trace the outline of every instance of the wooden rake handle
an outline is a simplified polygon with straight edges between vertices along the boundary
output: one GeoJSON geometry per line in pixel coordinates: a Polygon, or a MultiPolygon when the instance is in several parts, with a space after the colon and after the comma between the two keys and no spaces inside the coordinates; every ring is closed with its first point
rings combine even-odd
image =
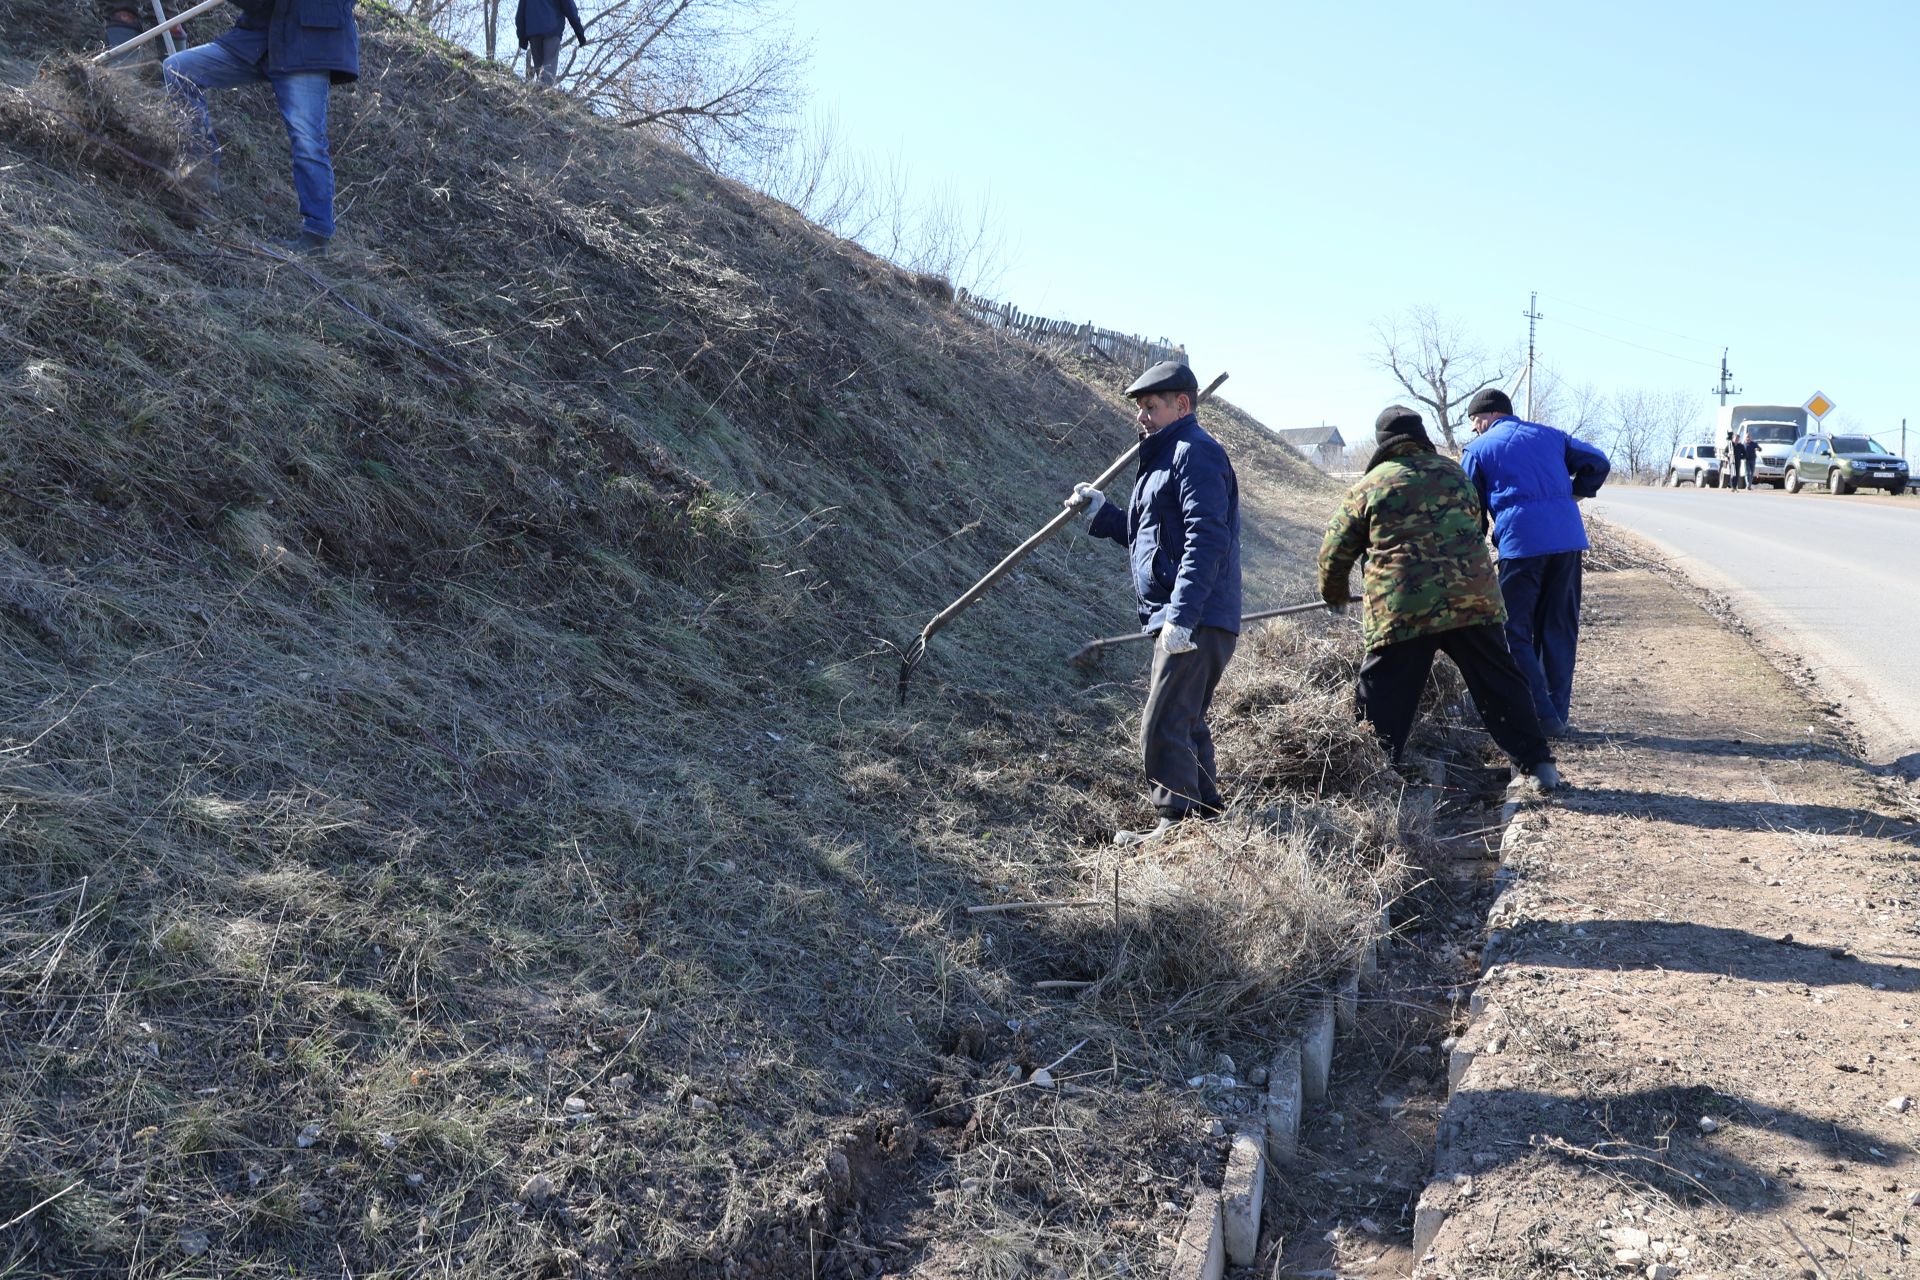
{"type": "MultiPolygon", "coordinates": [[[[1081,507],[1066,507],[1037,532],[1013,550],[996,566],[926,625],[921,637],[923,642],[950,622],[990,589],[1034,550],[1080,514],[1081,507]]],[[[1119,457],[1091,483],[1101,490],[1138,456],[1140,444],[1136,443],[1119,457]]],[[[1194,402],[1196,408],[1207,400],[1227,378],[1227,373],[1220,373],[1201,393],[1194,402]]]]}

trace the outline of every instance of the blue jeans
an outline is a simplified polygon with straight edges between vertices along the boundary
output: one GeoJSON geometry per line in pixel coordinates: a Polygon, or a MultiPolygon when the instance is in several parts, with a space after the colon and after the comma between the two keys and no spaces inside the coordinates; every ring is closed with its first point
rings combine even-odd
{"type": "Polygon", "coordinates": [[[1567,552],[1500,560],[1499,579],[1508,615],[1506,630],[1512,657],[1530,689],[1535,709],[1542,722],[1568,721],[1578,636],[1582,574],[1582,552],[1567,552]]]}
{"type": "Polygon", "coordinates": [[[334,181],[327,136],[327,107],[332,76],[326,71],[271,73],[264,70],[265,34],[235,31],[215,41],[178,52],[164,60],[164,78],[170,93],[193,108],[203,144],[218,164],[219,144],[206,106],[205,90],[236,87],[265,81],[271,85],[290,139],[293,183],[306,231],[324,238],[334,235],[334,181]],[[236,37],[244,39],[258,34],[261,58],[252,62],[228,47],[227,41],[236,37]]]}

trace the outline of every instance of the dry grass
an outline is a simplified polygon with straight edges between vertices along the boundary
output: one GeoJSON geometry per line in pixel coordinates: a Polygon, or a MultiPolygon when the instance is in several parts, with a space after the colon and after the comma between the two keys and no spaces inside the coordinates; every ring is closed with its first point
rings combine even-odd
{"type": "MultiPolygon", "coordinates": [[[[1243,796],[1235,817],[1122,870],[1122,921],[1029,917],[982,929],[959,910],[968,901],[1111,889],[1106,833],[1138,806],[1130,738],[1138,672],[1095,683],[1061,661],[1080,640],[1124,626],[1122,565],[1088,538],[1060,539],[941,638],[905,712],[892,707],[889,651],[1129,441],[1114,392],[1128,374],[1041,354],[967,325],[900,272],[678,157],[373,15],[364,26],[366,79],[333,101],[344,232],[329,258],[289,264],[260,241],[293,221],[280,123],[264,93],[215,99],[229,148],[219,200],[180,173],[177,131],[146,82],[8,65],[0,125],[0,238],[15,246],[0,306],[0,639],[10,670],[0,705],[0,1183],[0,1268],[19,1274],[676,1275],[727,1259],[774,1274],[861,1275],[885,1250],[982,1274],[1024,1255],[1092,1258],[1122,1209],[1092,1194],[1033,1200],[1039,1162],[1077,1160],[1088,1189],[1103,1177],[1071,1122],[1029,1142],[951,1231],[930,1206],[967,1166],[937,1135],[947,1094],[992,1109],[995,1070],[1049,1061],[1081,1038],[1104,1070],[1073,1103],[1122,1119],[1161,1178],[1193,1165],[1172,1135],[1198,1110],[1174,1084],[1193,1060],[1275,1034],[1301,989],[1340,961],[1396,868],[1397,790],[1339,710],[1354,643],[1289,632],[1247,646],[1226,740],[1243,796]],[[1076,972],[1102,983],[1078,1001],[1034,993],[1031,981],[1076,972]],[[948,1069],[963,1031],[981,1079],[948,1069]]],[[[1252,597],[1294,598],[1326,486],[1225,404],[1212,418],[1247,478],[1252,597]]]]}

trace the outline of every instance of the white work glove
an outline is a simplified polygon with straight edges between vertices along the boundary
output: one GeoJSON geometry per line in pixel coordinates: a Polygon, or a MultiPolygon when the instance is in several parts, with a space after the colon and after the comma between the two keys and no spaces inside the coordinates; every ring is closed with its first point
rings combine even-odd
{"type": "Polygon", "coordinates": [[[1075,485],[1071,496],[1063,502],[1063,506],[1072,509],[1083,507],[1090,520],[1106,505],[1106,499],[1099,489],[1087,482],[1080,482],[1075,485]]]}
{"type": "Polygon", "coordinates": [[[1191,628],[1177,626],[1169,623],[1164,625],[1159,632],[1158,647],[1168,655],[1177,655],[1195,650],[1197,646],[1193,640],[1191,628]]]}

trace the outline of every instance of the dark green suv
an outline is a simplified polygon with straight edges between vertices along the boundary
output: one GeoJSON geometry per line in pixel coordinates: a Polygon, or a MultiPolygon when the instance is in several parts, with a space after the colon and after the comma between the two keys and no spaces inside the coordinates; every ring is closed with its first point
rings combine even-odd
{"type": "Polygon", "coordinates": [[[1835,494],[1849,494],[1861,488],[1880,488],[1896,495],[1903,492],[1908,480],[1908,464],[1865,435],[1831,435],[1816,433],[1799,438],[1785,463],[1784,488],[1791,493],[1813,485],[1822,485],[1835,494]]]}

